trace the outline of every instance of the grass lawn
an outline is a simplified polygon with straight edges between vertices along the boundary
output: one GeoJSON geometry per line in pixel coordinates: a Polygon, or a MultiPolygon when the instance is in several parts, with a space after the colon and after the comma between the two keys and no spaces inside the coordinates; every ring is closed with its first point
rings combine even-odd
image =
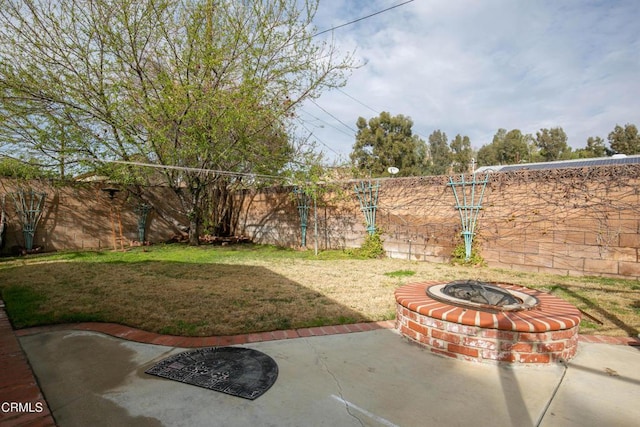
{"type": "Polygon", "coordinates": [[[589,315],[582,318],[581,333],[617,336],[636,336],[640,331],[640,282],[607,278],[559,276],[388,259],[373,260],[353,259],[341,251],[326,251],[315,257],[312,251],[303,252],[258,245],[214,246],[189,247],[175,244],[131,249],[126,252],[74,252],[0,259],[0,291],[14,327],[18,328],[66,322],[89,321],[115,322],[154,332],[190,336],[224,335],[395,318],[394,290],[403,284],[428,280],[474,279],[514,283],[550,292],[572,303],[589,315]]]}

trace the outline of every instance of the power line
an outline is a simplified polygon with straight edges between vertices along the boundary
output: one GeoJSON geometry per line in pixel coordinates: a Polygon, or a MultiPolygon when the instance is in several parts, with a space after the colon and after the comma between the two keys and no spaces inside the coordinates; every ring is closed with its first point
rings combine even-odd
{"type": "Polygon", "coordinates": [[[383,10],[378,11],[371,14],[354,20],[322,31],[315,34],[313,37],[344,27],[361,21],[383,13],[407,4],[412,2],[415,0],[409,0],[404,2],[390,7],[383,10]]]}
{"type": "Polygon", "coordinates": [[[297,118],[298,122],[300,123],[303,128],[309,132],[309,136],[312,136],[319,142],[324,146],[337,155],[340,156],[341,154],[339,153],[319,138],[309,129],[307,127],[304,122],[299,118],[297,118]]]}
{"type": "MultiPolygon", "coordinates": [[[[350,95],[344,91],[338,88],[337,90],[354,101],[362,105],[368,109],[379,115],[381,113],[363,102],[350,95]]],[[[426,133],[420,131],[414,128],[413,130],[413,134],[423,138],[426,133]]]]}
{"type": "Polygon", "coordinates": [[[366,108],[372,111],[377,114],[380,114],[380,112],[376,110],[359,100],[340,89],[338,88],[337,90],[342,93],[346,96],[360,104],[366,108]]]}
{"type": "Polygon", "coordinates": [[[348,129],[355,133],[357,131],[348,125],[343,122],[335,116],[319,105],[312,99],[311,98],[311,102],[328,115],[337,121],[348,129]]]}
{"type": "MultiPolygon", "coordinates": [[[[302,112],[307,115],[313,118],[314,119],[319,121],[330,127],[343,134],[350,137],[353,137],[353,134],[345,131],[341,128],[337,127],[326,121],[312,114],[305,110],[300,109],[302,112]]],[[[316,126],[319,127],[325,127],[323,126],[316,126]]]]}
{"type": "Polygon", "coordinates": [[[131,165],[135,166],[157,168],[161,169],[182,170],[190,172],[206,173],[210,173],[218,175],[234,176],[239,177],[260,178],[276,180],[285,180],[286,178],[280,176],[259,174],[251,173],[235,172],[202,168],[179,166],[156,164],[139,162],[115,160],[100,160],[101,162],[131,165]]]}

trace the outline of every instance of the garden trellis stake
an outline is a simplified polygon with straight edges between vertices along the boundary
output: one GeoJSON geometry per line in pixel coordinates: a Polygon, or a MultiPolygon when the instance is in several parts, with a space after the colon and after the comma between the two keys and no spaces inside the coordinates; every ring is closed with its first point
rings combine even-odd
{"type": "Polygon", "coordinates": [[[464,174],[460,175],[460,180],[456,182],[450,176],[448,184],[452,188],[454,195],[456,204],[455,208],[459,211],[462,227],[462,235],[464,239],[465,247],[465,262],[471,258],[473,237],[474,237],[478,214],[482,206],[481,204],[489,177],[489,172],[486,172],[484,179],[478,180],[474,174],[472,181],[467,181],[464,174]],[[478,195],[478,187],[480,187],[479,196],[478,195]]]}
{"type": "Polygon", "coordinates": [[[33,249],[33,243],[37,225],[41,217],[46,193],[39,193],[32,190],[26,191],[21,189],[14,193],[10,193],[14,201],[16,208],[16,212],[22,225],[23,234],[25,242],[25,248],[28,252],[33,249]]]}
{"type": "Polygon", "coordinates": [[[4,240],[4,236],[6,228],[6,215],[4,207],[5,207],[5,195],[2,196],[2,201],[0,207],[0,250],[2,249],[4,240]]]}
{"type": "Polygon", "coordinates": [[[145,203],[142,203],[136,207],[135,211],[138,215],[138,235],[140,244],[144,244],[146,241],[146,224],[149,212],[152,210],[152,206],[145,203]]]}
{"type": "Polygon", "coordinates": [[[371,181],[367,182],[362,181],[355,185],[354,188],[360,204],[360,208],[364,215],[367,228],[367,232],[372,235],[376,232],[376,215],[380,183],[377,180],[374,185],[371,181]]]}
{"type": "Polygon", "coordinates": [[[309,203],[309,195],[302,189],[298,187],[294,187],[294,193],[296,197],[297,205],[298,212],[300,217],[301,231],[301,247],[306,247],[306,234],[308,221],[309,203]]]}

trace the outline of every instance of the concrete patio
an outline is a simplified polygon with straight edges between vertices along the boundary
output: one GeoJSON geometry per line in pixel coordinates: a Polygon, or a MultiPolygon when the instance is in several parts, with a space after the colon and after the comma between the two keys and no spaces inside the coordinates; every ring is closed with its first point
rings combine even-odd
{"type": "MultiPolygon", "coordinates": [[[[235,342],[266,353],[279,364],[279,377],[274,386],[255,402],[148,375],[143,372],[157,361],[186,349],[175,344],[188,342],[179,337],[164,337],[162,345],[132,341],[76,327],[74,328],[43,328],[21,331],[19,339],[57,424],[61,426],[301,426],[423,426],[427,425],[528,426],[635,426],[640,418],[640,346],[600,344],[581,341],[578,355],[565,366],[498,366],[473,363],[439,357],[408,341],[392,330],[373,326],[354,328],[346,333],[330,333],[331,328],[317,328],[317,334],[303,332],[294,338],[265,341],[256,336],[235,342]]],[[[124,333],[125,328],[116,325],[122,334],[143,342],[145,332],[134,330],[124,333]]]]}

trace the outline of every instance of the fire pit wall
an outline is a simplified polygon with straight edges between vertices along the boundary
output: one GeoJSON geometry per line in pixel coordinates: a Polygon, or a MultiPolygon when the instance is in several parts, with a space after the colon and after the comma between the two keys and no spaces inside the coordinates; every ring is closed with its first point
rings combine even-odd
{"type": "Polygon", "coordinates": [[[396,327],[402,335],[417,342],[436,354],[469,361],[488,363],[553,364],[561,359],[569,360],[576,354],[578,342],[578,331],[581,315],[578,309],[563,300],[552,295],[515,285],[497,284],[501,288],[522,292],[536,297],[540,303],[534,308],[529,310],[507,312],[478,310],[471,308],[458,306],[436,300],[427,295],[426,288],[435,285],[441,285],[443,282],[424,282],[404,286],[396,290],[395,294],[397,305],[396,327]]]}

